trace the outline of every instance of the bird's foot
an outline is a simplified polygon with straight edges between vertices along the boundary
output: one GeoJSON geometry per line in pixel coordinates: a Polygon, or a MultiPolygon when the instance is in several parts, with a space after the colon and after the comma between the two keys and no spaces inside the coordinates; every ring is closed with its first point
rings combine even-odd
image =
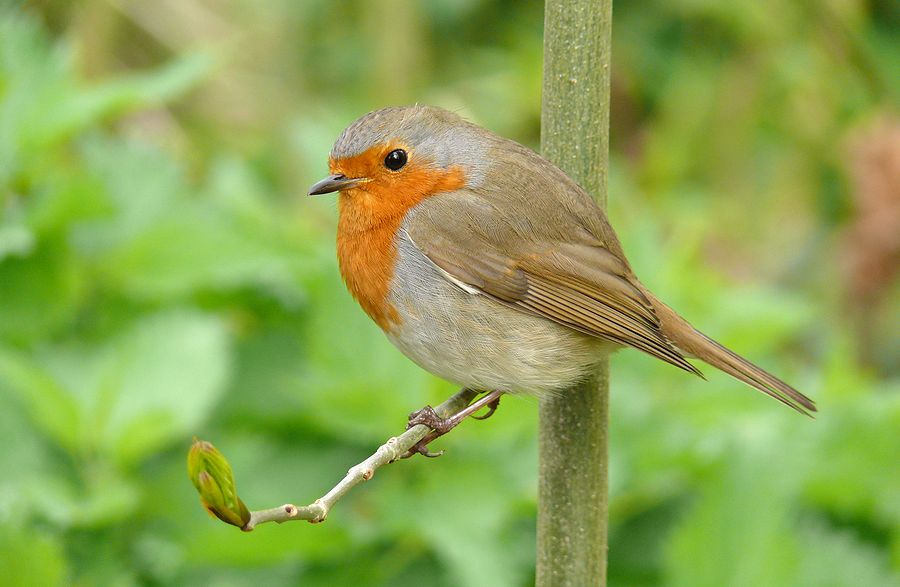
{"type": "Polygon", "coordinates": [[[441,418],[429,404],[421,409],[413,412],[409,414],[407,426],[407,430],[417,425],[425,425],[437,432],[444,434],[450,431],[456,425],[452,422],[452,418],[441,418]]]}
{"type": "Polygon", "coordinates": [[[444,435],[454,428],[467,417],[471,416],[486,406],[489,410],[484,416],[472,416],[477,419],[483,420],[492,416],[497,409],[502,392],[494,391],[473,402],[455,414],[447,418],[440,417],[430,405],[409,414],[407,429],[420,425],[426,425],[433,430],[418,442],[405,453],[402,458],[408,458],[416,454],[420,454],[427,457],[432,458],[443,455],[443,451],[432,452],[428,449],[428,445],[437,438],[444,435]]]}

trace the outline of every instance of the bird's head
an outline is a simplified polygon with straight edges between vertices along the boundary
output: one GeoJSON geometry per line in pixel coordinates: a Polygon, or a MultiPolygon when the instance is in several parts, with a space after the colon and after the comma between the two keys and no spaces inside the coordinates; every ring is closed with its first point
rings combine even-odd
{"type": "Polygon", "coordinates": [[[343,131],[333,146],[329,159],[330,175],[312,186],[308,195],[324,194],[338,191],[352,199],[356,197],[413,205],[422,198],[436,193],[477,186],[483,179],[487,165],[487,151],[491,143],[490,134],[453,113],[439,108],[417,106],[384,108],[362,116],[343,131]]]}

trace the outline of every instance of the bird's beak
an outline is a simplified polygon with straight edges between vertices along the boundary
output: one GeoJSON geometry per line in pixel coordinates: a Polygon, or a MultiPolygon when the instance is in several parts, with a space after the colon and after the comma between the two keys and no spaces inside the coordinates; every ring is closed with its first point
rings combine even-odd
{"type": "Polygon", "coordinates": [[[332,174],[311,186],[308,192],[310,196],[330,193],[342,190],[350,189],[367,180],[364,178],[349,178],[341,174],[332,174]]]}

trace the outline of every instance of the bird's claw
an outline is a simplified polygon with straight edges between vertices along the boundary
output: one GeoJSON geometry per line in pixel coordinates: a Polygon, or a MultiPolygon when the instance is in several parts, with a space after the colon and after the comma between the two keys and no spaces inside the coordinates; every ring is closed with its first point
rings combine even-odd
{"type": "Polygon", "coordinates": [[[485,415],[477,416],[473,415],[472,418],[479,420],[485,420],[491,417],[496,411],[499,406],[500,400],[499,395],[498,397],[488,404],[487,405],[488,411],[485,415]]]}
{"type": "Polygon", "coordinates": [[[443,455],[445,451],[441,450],[436,452],[429,451],[428,444],[438,436],[430,434],[422,439],[407,451],[401,458],[408,458],[417,454],[421,455],[428,458],[436,458],[443,455]]]}

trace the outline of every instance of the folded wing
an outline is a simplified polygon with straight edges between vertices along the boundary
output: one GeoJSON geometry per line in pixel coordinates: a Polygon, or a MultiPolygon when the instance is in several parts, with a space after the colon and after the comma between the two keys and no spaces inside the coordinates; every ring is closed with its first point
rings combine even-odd
{"type": "Polygon", "coordinates": [[[497,209],[472,194],[458,192],[427,200],[419,205],[406,227],[407,234],[420,251],[452,281],[467,290],[483,294],[522,311],[548,319],[586,334],[636,348],[692,373],[700,374],[662,333],[659,320],[650,301],[632,281],[627,264],[586,232],[572,241],[540,240],[539,231],[527,230],[528,237],[516,230],[515,222],[505,222],[497,209]]]}

